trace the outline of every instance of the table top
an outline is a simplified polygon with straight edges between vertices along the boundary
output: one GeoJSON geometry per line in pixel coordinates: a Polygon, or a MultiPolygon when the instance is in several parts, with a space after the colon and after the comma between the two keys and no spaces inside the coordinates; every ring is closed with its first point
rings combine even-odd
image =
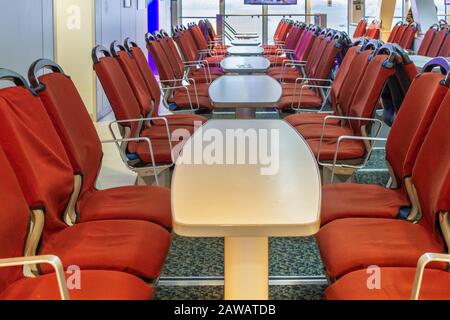
{"type": "Polygon", "coordinates": [[[240,39],[258,39],[261,37],[257,34],[237,34],[236,33],[235,38],[240,39]]]}
{"type": "Polygon", "coordinates": [[[231,73],[259,73],[266,72],[270,67],[271,63],[267,58],[260,56],[250,56],[244,57],[236,56],[232,56],[226,58],[222,60],[221,65],[222,69],[226,72],[231,73]]]}
{"type": "Polygon", "coordinates": [[[246,56],[256,56],[261,55],[264,53],[264,49],[262,47],[254,46],[233,46],[235,47],[231,47],[227,48],[227,52],[231,55],[246,56]]]}
{"type": "Polygon", "coordinates": [[[280,83],[271,77],[266,75],[225,75],[215,80],[209,87],[209,95],[214,106],[220,108],[256,108],[273,107],[281,100],[282,90],[280,83]]]}
{"type": "Polygon", "coordinates": [[[234,46],[259,46],[261,45],[261,41],[256,39],[235,39],[231,41],[231,44],[234,46]]]}
{"type": "MultiPolygon", "coordinates": [[[[174,230],[178,235],[190,237],[277,237],[310,236],[316,234],[320,227],[321,187],[320,173],[315,158],[304,139],[288,124],[281,120],[210,120],[186,142],[182,154],[177,161],[172,183],[172,207],[174,222],[174,230]],[[210,164],[214,153],[204,151],[203,164],[191,164],[195,148],[210,146],[213,140],[205,139],[205,134],[215,136],[219,133],[223,136],[224,146],[216,150],[232,150],[233,146],[227,146],[230,141],[235,141],[234,137],[230,138],[229,132],[236,134],[238,129],[248,134],[252,128],[256,132],[266,131],[267,136],[259,134],[260,142],[254,141],[245,144],[246,154],[250,148],[258,147],[262,141],[272,141],[267,149],[273,158],[273,163],[278,162],[277,170],[273,170],[273,175],[263,175],[261,169],[269,167],[262,164],[271,162],[257,160],[252,164],[210,164]]],[[[239,146],[234,146],[237,151],[239,146]]],[[[224,163],[229,163],[227,158],[224,163]]]]}

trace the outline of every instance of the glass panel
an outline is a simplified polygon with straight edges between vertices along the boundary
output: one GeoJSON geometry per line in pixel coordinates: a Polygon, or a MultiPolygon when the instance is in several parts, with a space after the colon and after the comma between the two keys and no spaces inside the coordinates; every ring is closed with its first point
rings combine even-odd
{"type": "MultiPolygon", "coordinates": [[[[276,5],[272,6],[268,6],[269,10],[269,14],[286,14],[286,17],[289,17],[289,14],[293,15],[298,14],[305,14],[306,7],[305,0],[298,0],[297,5],[292,5],[284,6],[282,5],[278,6],[276,5]]],[[[269,44],[273,43],[273,36],[278,25],[280,21],[283,17],[276,16],[274,17],[269,16],[268,21],[268,26],[269,44]]],[[[305,17],[292,16],[291,19],[305,22],[305,17]]]]}
{"type": "MultiPolygon", "coordinates": [[[[262,38],[262,24],[263,20],[261,16],[246,16],[244,17],[225,17],[226,21],[238,32],[258,32],[262,38]]],[[[244,0],[225,0],[225,14],[238,14],[251,15],[253,14],[258,15],[262,15],[262,5],[244,5],[244,0]]]]}
{"type": "Polygon", "coordinates": [[[348,31],[348,0],[311,0],[311,13],[316,13],[327,14],[327,26],[337,30],[348,31]]]}
{"type": "Polygon", "coordinates": [[[185,26],[187,23],[194,22],[198,23],[201,18],[208,18],[215,27],[216,21],[215,16],[220,13],[220,0],[209,1],[189,0],[182,0],[182,13],[183,17],[196,17],[194,18],[183,18],[182,22],[185,26]]]}
{"type": "Polygon", "coordinates": [[[438,16],[439,19],[443,19],[447,20],[445,14],[446,16],[446,11],[445,0],[434,0],[434,2],[437,8],[438,16]]]}
{"type": "Polygon", "coordinates": [[[397,0],[396,3],[396,5],[394,13],[394,21],[404,20],[404,15],[403,11],[404,5],[404,0],[397,0]]]}
{"type": "Polygon", "coordinates": [[[369,21],[374,19],[375,18],[379,18],[380,10],[379,1],[373,0],[365,0],[365,18],[366,16],[369,20],[369,21]]]}

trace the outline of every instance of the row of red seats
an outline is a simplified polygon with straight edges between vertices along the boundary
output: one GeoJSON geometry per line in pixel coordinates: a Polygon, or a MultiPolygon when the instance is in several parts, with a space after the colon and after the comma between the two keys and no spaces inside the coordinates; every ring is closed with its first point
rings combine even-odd
{"type": "Polygon", "coordinates": [[[361,19],[357,26],[353,35],[353,38],[357,38],[364,37],[364,36],[371,39],[379,39],[380,37],[381,22],[377,20],[373,20],[370,25],[368,24],[367,20],[363,18],[364,19],[361,19]]]}
{"type": "MultiPolygon", "coordinates": [[[[0,277],[0,299],[18,299],[22,300],[70,298],[75,299],[151,299],[171,244],[171,213],[170,190],[158,187],[130,186],[104,190],[97,190],[95,185],[103,157],[101,143],[87,110],[73,82],[56,63],[48,60],[38,60],[31,67],[29,73],[31,88],[25,79],[13,71],[0,69],[0,79],[12,81],[13,86],[0,90],[0,167],[2,178],[0,182],[1,214],[0,233],[2,240],[0,248],[0,277]],[[80,288],[66,288],[65,273],[72,266],[80,267],[80,288]],[[34,277],[25,279],[22,265],[29,265],[34,277]]],[[[120,99],[131,98],[120,95],[120,99]]],[[[110,141],[117,144],[122,140],[110,141]]]]}
{"type": "MultiPolygon", "coordinates": [[[[187,135],[192,134],[196,128],[208,120],[203,116],[191,114],[180,114],[160,116],[158,114],[161,93],[159,85],[152,71],[142,50],[131,40],[127,38],[124,45],[113,42],[109,51],[100,45],[93,49],[94,69],[100,81],[117,119],[114,123],[120,127],[125,139],[120,149],[125,151],[125,157],[130,161],[138,161],[133,166],[138,167],[145,165],[165,168],[173,166],[176,155],[172,150],[183,140],[175,141],[176,135],[173,134],[175,130],[183,129],[187,135]]],[[[186,99],[190,96],[190,92],[183,92],[184,87],[177,82],[182,80],[176,80],[174,92],[175,99],[186,99]]]]}
{"type": "Polygon", "coordinates": [[[395,43],[401,46],[403,49],[410,50],[413,48],[414,38],[417,32],[417,23],[410,23],[412,24],[405,23],[405,25],[402,21],[398,21],[393,28],[387,41],[389,43],[395,43]]]}
{"type": "MultiPolygon", "coordinates": [[[[392,45],[382,45],[377,41],[373,40],[366,43],[357,43],[349,49],[332,83],[328,88],[331,101],[332,113],[326,112],[316,109],[317,112],[296,113],[285,118],[307,141],[321,165],[339,174],[352,175],[353,171],[364,166],[371,155],[373,145],[383,125],[381,121],[373,118],[383,90],[390,79],[395,78],[400,68],[416,67],[411,63],[405,66],[402,59],[392,45]]],[[[307,89],[303,96],[314,94],[307,89]]],[[[311,85],[307,84],[303,88],[308,88],[311,85]]]]}
{"type": "Polygon", "coordinates": [[[278,25],[275,31],[273,39],[274,43],[273,45],[265,45],[264,48],[265,49],[264,54],[269,54],[267,55],[275,54],[281,45],[282,46],[286,44],[286,42],[287,38],[291,30],[295,23],[293,20],[289,19],[282,19],[278,25]]]}
{"type": "Polygon", "coordinates": [[[450,299],[450,273],[446,272],[450,258],[447,254],[450,241],[450,220],[448,214],[450,210],[450,104],[449,77],[436,73],[424,73],[415,78],[407,94],[387,140],[386,151],[386,160],[389,166],[393,183],[390,188],[373,185],[343,184],[327,185],[323,187],[322,214],[322,226],[317,239],[326,272],[333,283],[326,291],[326,298],[343,300],[354,299],[450,299]],[[372,274],[379,281],[368,281],[372,274]]]}
{"type": "Polygon", "coordinates": [[[450,32],[450,27],[446,24],[436,24],[431,26],[425,34],[417,53],[419,55],[431,57],[439,57],[437,56],[450,57],[450,36],[448,36],[450,32]]]}

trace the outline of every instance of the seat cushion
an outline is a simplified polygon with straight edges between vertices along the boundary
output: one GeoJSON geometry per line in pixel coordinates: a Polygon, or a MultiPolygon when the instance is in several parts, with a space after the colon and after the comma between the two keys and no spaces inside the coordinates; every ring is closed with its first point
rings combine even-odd
{"type": "Polygon", "coordinates": [[[336,220],[322,227],[317,236],[317,240],[325,268],[330,278],[335,279],[355,270],[365,269],[373,265],[381,267],[416,267],[419,258],[425,253],[430,252],[438,253],[444,250],[442,242],[432,236],[427,228],[421,225],[402,220],[367,218],[349,218],[336,220]]]}
{"type": "MultiPolygon", "coordinates": [[[[364,158],[366,150],[363,141],[352,140],[346,140],[340,143],[337,160],[352,160],[364,158]]],[[[315,156],[317,157],[319,152],[319,146],[320,148],[320,161],[332,161],[334,157],[337,147],[337,139],[325,139],[320,147],[320,138],[316,139],[308,139],[307,142],[315,156]]]]}
{"type": "MultiPolygon", "coordinates": [[[[207,109],[211,110],[212,108],[211,102],[209,98],[205,96],[198,96],[198,102],[194,94],[191,97],[192,106],[195,110],[198,106],[202,109],[207,109]]],[[[174,102],[177,106],[178,109],[184,109],[191,110],[191,106],[188,95],[181,95],[169,100],[169,102],[174,102]]]]}
{"type": "MultiPolygon", "coordinates": [[[[172,155],[172,150],[169,143],[167,139],[152,139],[152,148],[155,162],[158,164],[167,164],[172,163],[172,155]]],[[[137,154],[140,159],[144,162],[150,164],[152,163],[152,159],[150,150],[149,145],[145,140],[141,142],[130,142],[128,149],[129,153],[137,154]]],[[[172,144],[173,148],[176,144],[172,144]]]]}
{"type": "Polygon", "coordinates": [[[322,188],[322,199],[321,220],[322,226],[337,219],[362,217],[381,218],[389,218],[394,219],[398,217],[400,209],[404,207],[410,207],[411,205],[407,195],[400,189],[395,190],[375,185],[341,183],[326,185],[322,188]]]}
{"type": "MultiPolygon", "coordinates": [[[[171,244],[171,236],[168,231],[158,225],[144,221],[120,220],[109,220],[80,223],[51,235],[43,241],[41,255],[52,254],[58,256],[63,262],[65,268],[75,265],[84,270],[106,270],[126,272],[144,279],[157,279],[161,272],[171,244]]],[[[42,273],[52,273],[51,267],[45,265],[41,267],[42,273]]]]}
{"type": "Polygon", "coordinates": [[[297,79],[302,77],[304,76],[300,73],[294,72],[288,72],[283,74],[279,73],[281,74],[277,74],[271,75],[274,79],[280,82],[295,83],[297,79]]]}
{"type": "Polygon", "coordinates": [[[188,91],[190,96],[191,94],[192,99],[195,99],[195,88],[197,91],[197,95],[199,96],[208,97],[209,95],[209,84],[203,83],[196,83],[195,87],[192,85],[185,87],[189,90],[187,90],[183,88],[177,89],[175,92],[175,96],[184,96],[188,95],[188,91]]]}
{"type": "MultiPolygon", "coordinates": [[[[369,275],[365,270],[356,271],[346,275],[332,285],[326,290],[325,295],[328,300],[409,300],[411,297],[416,269],[414,268],[381,268],[381,288],[372,290],[368,289],[367,283],[369,275]]],[[[450,300],[450,273],[439,270],[427,269],[424,273],[419,299],[424,300],[450,300]]]]}
{"type": "MultiPolygon", "coordinates": [[[[327,116],[331,115],[327,113],[307,112],[302,112],[304,113],[299,113],[287,116],[283,119],[286,121],[294,127],[307,124],[323,124],[324,121],[327,116]]],[[[331,119],[327,121],[327,124],[338,125],[339,125],[340,121],[336,119],[331,119]]]]}
{"type": "MultiPolygon", "coordinates": [[[[167,115],[161,116],[168,120],[169,125],[181,125],[179,126],[191,125],[195,126],[198,122],[198,124],[202,123],[203,124],[207,122],[209,120],[205,117],[200,115],[190,114],[175,114],[171,115],[167,115]]],[[[165,122],[163,121],[157,120],[153,122],[153,124],[159,126],[165,126],[165,122]]]]}
{"type": "MultiPolygon", "coordinates": [[[[146,128],[142,130],[141,135],[142,136],[148,137],[152,139],[159,139],[168,141],[167,140],[169,139],[166,126],[152,126],[146,128]]],[[[194,134],[194,126],[192,125],[175,125],[171,124],[173,125],[169,125],[169,133],[172,138],[174,132],[178,130],[183,130],[183,131],[187,130],[190,134],[194,134]]]]}
{"type": "Polygon", "coordinates": [[[321,138],[323,133],[323,138],[338,138],[342,136],[353,136],[354,134],[352,129],[348,127],[345,127],[333,125],[326,125],[324,131],[323,124],[304,124],[306,125],[295,126],[296,130],[305,138],[308,139],[321,138]]]}
{"type": "Polygon", "coordinates": [[[299,106],[299,102],[301,103],[299,107],[307,109],[309,108],[313,109],[317,109],[321,107],[322,103],[322,98],[318,96],[314,95],[305,95],[300,98],[300,96],[283,96],[277,105],[278,109],[282,110],[287,109],[291,109],[293,100],[294,102],[294,108],[298,108],[299,106]]]}
{"type": "MultiPolygon", "coordinates": [[[[135,276],[125,273],[110,271],[94,271],[84,270],[80,272],[81,290],[74,289],[69,291],[71,300],[148,300],[152,298],[154,292],[154,288],[135,276]]],[[[0,300],[61,300],[61,298],[55,274],[48,274],[34,278],[23,279],[14,283],[5,290],[0,296],[0,300]]],[[[67,273],[66,278],[72,275],[67,273]]]]}
{"type": "Polygon", "coordinates": [[[148,221],[159,225],[167,229],[172,229],[172,224],[171,201],[170,189],[152,186],[125,186],[116,188],[108,189],[86,193],[78,202],[78,209],[80,222],[96,221],[101,220],[139,220],[148,221]]]}

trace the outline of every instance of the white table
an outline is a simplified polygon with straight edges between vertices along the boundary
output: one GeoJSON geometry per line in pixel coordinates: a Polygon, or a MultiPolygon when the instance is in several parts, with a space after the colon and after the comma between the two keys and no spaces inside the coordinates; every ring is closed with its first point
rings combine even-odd
{"type": "Polygon", "coordinates": [[[231,43],[234,46],[259,46],[261,45],[261,41],[260,40],[252,39],[234,39],[236,40],[232,40],[231,43]]]}
{"type": "MultiPolygon", "coordinates": [[[[185,145],[182,154],[177,161],[172,183],[172,200],[174,231],[180,236],[193,237],[225,237],[225,299],[230,300],[261,300],[268,299],[269,289],[269,237],[303,237],[315,235],[320,227],[321,183],[319,170],[315,158],[304,139],[290,126],[283,120],[211,120],[206,123],[203,129],[197,131],[185,145]],[[212,142],[203,140],[203,136],[209,132],[220,133],[224,138],[224,146],[232,140],[225,132],[239,130],[268,130],[268,137],[276,131],[280,137],[270,150],[279,150],[279,170],[272,175],[261,175],[261,168],[265,167],[259,160],[255,165],[221,164],[208,165],[211,156],[203,155],[204,163],[188,164],[196,148],[209,146],[212,142]]],[[[246,144],[246,152],[260,143],[251,142],[246,144]]]]}
{"type": "Polygon", "coordinates": [[[265,50],[261,47],[257,46],[236,46],[227,48],[228,55],[237,56],[258,56],[263,54],[265,50]]]}
{"type": "Polygon", "coordinates": [[[254,34],[239,34],[233,35],[236,37],[234,38],[241,39],[259,39],[259,35],[256,33],[254,34]]]}
{"type": "Polygon", "coordinates": [[[256,108],[265,108],[274,107],[280,101],[282,94],[282,88],[279,82],[272,78],[266,75],[225,75],[215,80],[209,87],[209,93],[213,106],[217,108],[231,108],[236,109],[236,118],[241,119],[254,119],[256,116],[256,108]]]}
{"type": "Polygon", "coordinates": [[[246,57],[232,56],[226,58],[222,60],[221,64],[221,68],[227,73],[247,74],[258,73],[266,73],[270,67],[271,63],[267,58],[260,56],[250,56],[246,57]]]}

